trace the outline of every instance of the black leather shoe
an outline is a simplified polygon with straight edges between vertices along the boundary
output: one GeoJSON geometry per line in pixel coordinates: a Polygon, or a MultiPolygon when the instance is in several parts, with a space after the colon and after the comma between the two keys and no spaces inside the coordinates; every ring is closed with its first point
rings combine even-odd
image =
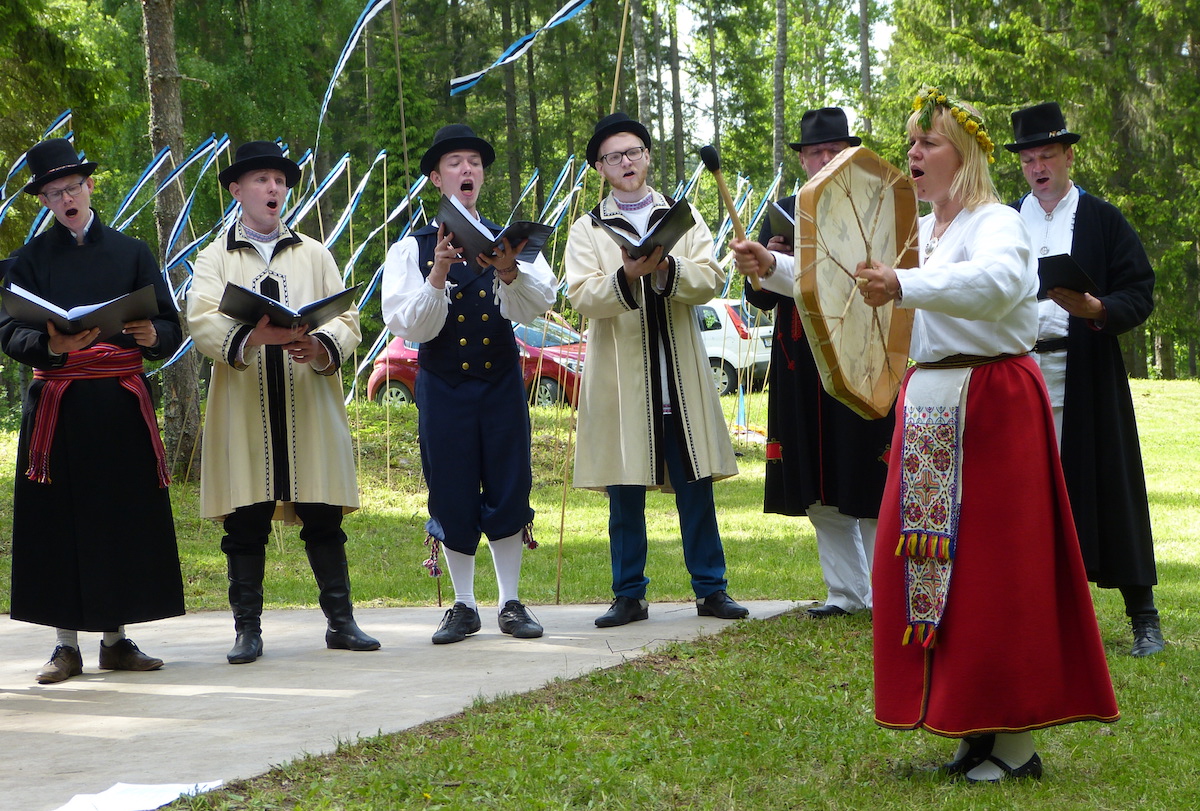
{"type": "Polygon", "coordinates": [[[83,675],[81,650],[65,645],[57,645],[49,660],[39,671],[37,675],[37,682],[41,684],[49,684],[58,683],[74,676],[83,675]]]}
{"type": "Polygon", "coordinates": [[[614,627],[624,625],[634,621],[648,620],[648,602],[643,599],[638,599],[621,596],[617,596],[611,604],[609,610],[595,620],[595,626],[600,627],[614,627]]]}
{"type": "Polygon", "coordinates": [[[516,600],[511,600],[506,602],[498,617],[499,627],[503,633],[511,635],[515,638],[525,639],[540,638],[543,634],[543,627],[531,615],[526,606],[516,600]]]}
{"type": "Polygon", "coordinates": [[[976,779],[964,774],[965,780],[969,783],[997,783],[1014,779],[1030,778],[1039,780],[1043,775],[1043,766],[1039,756],[1035,751],[1029,761],[1018,767],[1013,768],[996,756],[989,755],[981,762],[990,762],[996,765],[1003,773],[1002,777],[989,779],[976,779]]]}
{"type": "Polygon", "coordinates": [[[1131,620],[1134,641],[1132,646],[1131,655],[1135,657],[1142,657],[1155,654],[1164,650],[1165,644],[1158,615],[1141,614],[1134,616],[1131,620]]]}
{"type": "Polygon", "coordinates": [[[328,649],[356,651],[372,651],[380,649],[381,643],[361,630],[352,618],[347,623],[344,619],[338,628],[328,627],[325,636],[326,645],[328,649]]]}
{"type": "Polygon", "coordinates": [[[969,748],[962,757],[945,763],[941,768],[943,772],[951,776],[965,774],[986,760],[990,755],[995,742],[995,734],[985,734],[964,738],[969,748]]]}
{"type": "Polygon", "coordinates": [[[227,654],[227,661],[231,664],[253,663],[259,657],[263,655],[263,648],[261,631],[257,629],[247,629],[237,632],[234,646],[227,654]]]}
{"type": "Polygon", "coordinates": [[[464,640],[468,635],[478,632],[481,628],[481,622],[478,612],[465,604],[456,602],[445,614],[443,620],[432,638],[433,644],[445,644],[454,643],[464,640]]]}
{"type": "Polygon", "coordinates": [[[127,638],[119,641],[110,647],[101,643],[99,658],[99,665],[100,669],[139,671],[149,671],[161,668],[164,664],[163,660],[149,656],[140,651],[135,643],[127,638]]]}
{"type": "Polygon", "coordinates": [[[740,619],[749,615],[749,610],[737,603],[723,590],[719,590],[696,602],[698,616],[712,616],[723,619],[740,619]]]}
{"type": "Polygon", "coordinates": [[[811,617],[818,619],[823,619],[835,617],[841,617],[850,616],[850,612],[848,612],[838,606],[829,604],[811,607],[806,610],[806,614],[811,617]]]}

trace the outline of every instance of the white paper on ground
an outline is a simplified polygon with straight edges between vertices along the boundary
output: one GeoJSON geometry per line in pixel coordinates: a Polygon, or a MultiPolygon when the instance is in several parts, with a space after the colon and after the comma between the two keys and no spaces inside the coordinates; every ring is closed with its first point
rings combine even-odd
{"type": "Polygon", "coordinates": [[[98,794],[84,794],[76,795],[67,803],[55,811],[152,811],[172,802],[185,794],[197,794],[221,787],[223,780],[191,784],[171,784],[149,785],[119,783],[98,794]]]}

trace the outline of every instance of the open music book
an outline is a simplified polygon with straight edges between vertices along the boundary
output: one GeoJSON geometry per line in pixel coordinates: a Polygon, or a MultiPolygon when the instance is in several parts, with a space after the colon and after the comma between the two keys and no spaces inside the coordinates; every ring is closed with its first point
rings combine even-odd
{"type": "Polygon", "coordinates": [[[264,315],[268,316],[271,324],[286,328],[306,327],[310,331],[318,328],[351,308],[362,283],[311,303],[297,309],[293,309],[275,300],[242,286],[228,282],[218,308],[220,312],[245,324],[256,325],[264,315]]]}
{"type": "Polygon", "coordinates": [[[14,284],[0,290],[4,310],[13,318],[43,330],[47,321],[53,323],[58,331],[65,334],[75,334],[96,327],[100,329],[99,340],[104,340],[122,332],[125,323],[150,318],[158,314],[159,309],[153,285],[148,285],[138,290],[107,301],[65,309],[14,284]]]}
{"type": "Polygon", "coordinates": [[[1048,299],[1048,291],[1056,286],[1097,296],[1101,293],[1095,283],[1069,254],[1058,254],[1040,258],[1038,262],[1039,286],[1037,300],[1048,299]]]}
{"type": "Polygon", "coordinates": [[[594,221],[619,245],[625,247],[631,257],[635,259],[650,255],[656,247],[663,246],[663,256],[667,255],[680,238],[690,230],[696,222],[691,207],[684,198],[674,203],[664,216],[651,226],[641,238],[634,237],[627,232],[612,228],[593,212],[588,212],[594,221]]]}
{"type": "Polygon", "coordinates": [[[436,220],[453,234],[453,244],[462,250],[462,259],[477,272],[483,271],[475,261],[478,255],[491,256],[507,237],[510,248],[515,248],[524,241],[529,240],[518,256],[518,260],[534,262],[554,229],[551,225],[527,221],[512,222],[495,235],[481,222],[469,213],[456,197],[443,195],[440,202],[436,220]]]}

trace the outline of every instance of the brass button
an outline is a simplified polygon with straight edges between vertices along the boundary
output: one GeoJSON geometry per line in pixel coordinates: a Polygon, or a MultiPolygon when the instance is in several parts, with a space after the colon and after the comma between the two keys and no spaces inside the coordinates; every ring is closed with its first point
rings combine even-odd
{"type": "Polygon", "coordinates": [[[485,312],[481,317],[483,322],[484,320],[485,322],[489,320],[489,315],[485,312]]]}
{"type": "Polygon", "coordinates": [[[463,297],[463,293],[461,292],[457,292],[459,293],[456,293],[455,298],[460,301],[463,297]]]}
{"type": "Polygon", "coordinates": [[[432,260],[426,262],[426,267],[431,269],[434,263],[432,260]]]}
{"type": "Polygon", "coordinates": [[[469,370],[470,366],[471,365],[467,362],[463,362],[462,364],[462,368],[464,371],[469,370]]]}
{"type": "MultiPolygon", "coordinates": [[[[460,338],[460,346],[466,346],[467,344],[467,339],[465,338],[460,338]]],[[[485,342],[486,344],[486,339],[485,342]]]]}
{"type": "Polygon", "coordinates": [[[490,362],[485,362],[485,367],[486,369],[490,369],[492,367],[492,363],[490,362]]]}
{"type": "Polygon", "coordinates": [[[482,342],[484,346],[490,345],[490,338],[485,337],[482,342]]]}
{"type": "Polygon", "coordinates": [[[461,323],[465,321],[465,315],[458,315],[457,320],[460,324],[461,323]]]}
{"type": "Polygon", "coordinates": [[[478,294],[480,298],[484,298],[486,295],[486,291],[482,289],[478,291],[478,294]]]}

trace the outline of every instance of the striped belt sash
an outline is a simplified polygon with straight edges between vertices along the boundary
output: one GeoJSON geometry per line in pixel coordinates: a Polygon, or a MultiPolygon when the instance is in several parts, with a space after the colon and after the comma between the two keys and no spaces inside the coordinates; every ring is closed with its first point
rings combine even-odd
{"type": "Polygon", "coordinates": [[[155,413],[148,390],[141,377],[143,366],[141,352],[137,349],[124,349],[108,343],[98,343],[86,349],[69,353],[66,363],[56,369],[34,371],[34,379],[44,381],[35,419],[29,454],[30,460],[26,475],[30,480],[41,483],[50,483],[49,460],[62,400],[66,390],[73,381],[85,379],[119,378],[120,385],[131,392],[138,400],[139,408],[150,435],[151,444],[155,453],[159,487],[166,487],[171,483],[155,413]]]}

